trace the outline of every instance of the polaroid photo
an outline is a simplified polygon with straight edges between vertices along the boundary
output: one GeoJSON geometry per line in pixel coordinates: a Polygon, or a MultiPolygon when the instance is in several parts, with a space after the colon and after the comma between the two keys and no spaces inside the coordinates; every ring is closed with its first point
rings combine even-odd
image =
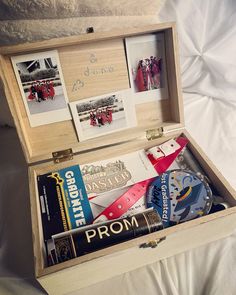
{"type": "Polygon", "coordinates": [[[11,58],[13,66],[22,97],[31,127],[35,127],[38,126],[71,119],[71,117],[68,106],[68,100],[64,82],[58,54],[56,50],[51,51],[15,56],[11,58]]]}
{"type": "Polygon", "coordinates": [[[164,33],[160,33],[156,34],[151,34],[135,37],[130,37],[125,39],[126,49],[130,83],[133,95],[134,95],[135,104],[144,103],[152,101],[164,99],[168,98],[168,91],[167,80],[164,37],[164,33]]]}
{"type": "Polygon", "coordinates": [[[77,133],[80,142],[82,141],[93,138],[108,134],[129,128],[134,127],[137,125],[135,108],[133,103],[132,96],[129,90],[112,93],[89,98],[88,99],[80,100],[70,103],[70,106],[77,133]]]}

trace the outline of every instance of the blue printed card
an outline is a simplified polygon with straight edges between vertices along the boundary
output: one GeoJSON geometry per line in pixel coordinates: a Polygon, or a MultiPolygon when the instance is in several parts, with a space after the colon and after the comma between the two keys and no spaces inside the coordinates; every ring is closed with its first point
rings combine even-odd
{"type": "Polygon", "coordinates": [[[38,188],[44,234],[45,240],[50,239],[52,235],[65,231],[93,223],[93,217],[88,198],[79,165],[76,165],[46,174],[38,176],[38,188]]]}

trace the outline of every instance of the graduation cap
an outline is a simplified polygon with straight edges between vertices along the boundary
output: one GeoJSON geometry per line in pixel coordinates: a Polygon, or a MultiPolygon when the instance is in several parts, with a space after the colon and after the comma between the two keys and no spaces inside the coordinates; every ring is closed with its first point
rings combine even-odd
{"type": "Polygon", "coordinates": [[[200,183],[194,186],[188,186],[183,189],[176,198],[177,202],[174,212],[181,210],[185,208],[190,207],[198,202],[198,201],[201,196],[201,192],[203,192],[204,188],[204,184],[202,183],[200,183]]]}

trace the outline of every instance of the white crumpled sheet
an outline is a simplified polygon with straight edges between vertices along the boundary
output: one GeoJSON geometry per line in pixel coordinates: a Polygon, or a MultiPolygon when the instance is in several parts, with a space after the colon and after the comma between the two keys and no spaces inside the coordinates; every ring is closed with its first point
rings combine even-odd
{"type": "MultiPolygon", "coordinates": [[[[181,70],[182,78],[186,125],[187,129],[230,183],[236,189],[235,169],[236,165],[236,36],[236,4],[234,0],[229,1],[213,0],[191,0],[185,1],[167,0],[159,16],[162,21],[176,20],[180,45],[181,70]]],[[[236,232],[229,237],[207,245],[146,266],[72,293],[70,295],[110,294],[161,295],[232,295],[236,293],[236,232]]],[[[11,148],[17,149],[14,130],[1,128],[0,132],[1,148],[2,153],[0,157],[1,169],[0,186],[1,190],[0,219],[0,276],[6,276],[0,280],[0,294],[44,294],[30,276],[32,269],[32,252],[29,246],[31,238],[30,234],[29,205],[26,170],[21,153],[17,154],[11,148]],[[7,153],[10,158],[6,158],[7,153]]]]}
{"type": "Polygon", "coordinates": [[[236,188],[236,181],[234,168],[236,167],[236,74],[236,1],[228,1],[212,0],[184,1],[168,0],[165,5],[159,16],[162,21],[177,20],[178,35],[180,48],[180,59],[185,112],[185,124],[187,129],[197,141],[234,188],[236,188]]]}

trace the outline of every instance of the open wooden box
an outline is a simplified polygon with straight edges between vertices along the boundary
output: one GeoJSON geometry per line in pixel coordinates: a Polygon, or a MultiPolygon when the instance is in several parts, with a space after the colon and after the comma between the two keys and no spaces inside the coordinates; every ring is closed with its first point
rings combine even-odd
{"type": "Polygon", "coordinates": [[[0,48],[1,58],[1,76],[3,80],[7,98],[23,148],[27,162],[31,164],[29,168],[30,197],[31,207],[33,245],[35,261],[35,275],[37,279],[49,294],[64,294],[147,264],[223,237],[229,235],[236,226],[236,194],[229,184],[205,155],[184,128],[183,107],[181,93],[175,23],[166,23],[152,26],[131,29],[124,32],[119,30],[110,32],[88,34],[33,43],[0,48]],[[36,179],[37,175],[77,164],[83,164],[121,155],[133,151],[157,145],[181,134],[185,136],[191,141],[188,146],[218,192],[232,207],[228,209],[171,227],[145,236],[49,267],[44,265],[43,249],[44,245],[39,200],[36,187],[36,179]],[[54,49],[58,51],[68,97],[70,102],[81,99],[124,89],[129,88],[129,80],[124,42],[125,37],[159,33],[164,33],[166,66],[168,86],[168,99],[136,105],[137,127],[81,142],[78,141],[72,120],[31,128],[29,122],[11,62],[11,56],[54,49]],[[73,86],[88,63],[88,56],[95,53],[99,58],[99,67],[113,64],[115,69],[113,73],[106,76],[91,76],[86,79],[85,86],[78,91],[73,86]],[[154,249],[148,248],[140,250],[139,245],[154,240],[162,242],[154,249]],[[66,150],[60,154],[61,158],[53,158],[54,152],[66,150]],[[68,149],[72,149],[73,153],[68,155],[68,149]]]}

